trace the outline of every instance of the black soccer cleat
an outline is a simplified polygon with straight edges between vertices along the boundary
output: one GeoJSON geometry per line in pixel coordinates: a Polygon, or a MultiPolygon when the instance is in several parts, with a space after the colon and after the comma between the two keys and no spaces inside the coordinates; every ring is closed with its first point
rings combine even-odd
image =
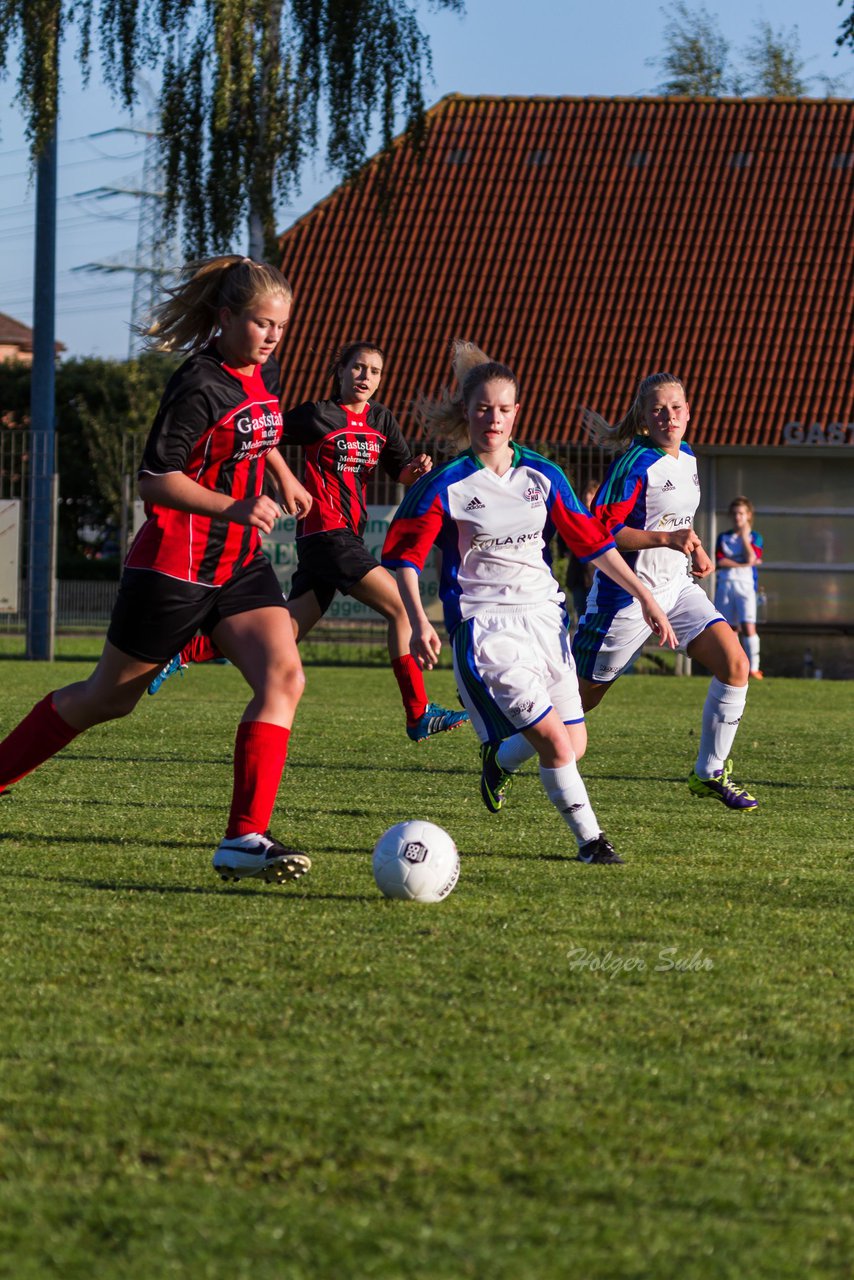
{"type": "Polygon", "coordinates": [[[600,832],[599,836],[594,840],[588,842],[579,849],[576,860],[586,864],[605,865],[623,865],[624,861],[616,852],[612,845],[607,839],[604,834],[600,832]]]}

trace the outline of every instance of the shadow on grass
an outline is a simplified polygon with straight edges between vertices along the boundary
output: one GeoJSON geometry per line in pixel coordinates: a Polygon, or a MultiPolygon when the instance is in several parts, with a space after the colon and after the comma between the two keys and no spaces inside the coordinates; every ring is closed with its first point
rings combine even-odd
{"type": "Polygon", "coordinates": [[[45,875],[21,871],[10,875],[43,883],[64,884],[102,892],[126,892],[149,893],[161,895],[198,895],[224,897],[257,897],[266,894],[271,900],[284,901],[292,903],[308,900],[337,901],[367,904],[386,900],[373,894],[320,893],[302,892],[307,886],[301,886],[298,893],[288,892],[288,886],[272,886],[264,884],[214,885],[174,885],[99,879],[88,877],[45,875]]]}
{"type": "Polygon", "coordinates": [[[54,845],[79,845],[84,843],[89,846],[102,846],[129,852],[133,850],[168,849],[199,850],[200,840],[164,840],[138,839],[119,841],[115,836],[84,834],[75,834],[71,835],[55,834],[51,835],[4,831],[0,831],[0,840],[10,840],[21,844],[38,845],[42,847],[54,845]]]}
{"type": "MultiPolygon", "coordinates": [[[[233,755],[216,755],[205,757],[177,754],[167,757],[137,753],[126,755],[106,755],[102,753],[84,753],[66,749],[63,755],[66,760],[92,761],[104,764],[125,764],[212,765],[231,766],[233,755]]],[[[338,769],[343,772],[390,773],[409,774],[424,767],[424,761],[414,762],[409,765],[388,764],[383,762],[356,764],[351,760],[306,762],[289,758],[287,764],[288,772],[327,772],[338,769]]],[[[431,762],[429,772],[437,775],[474,776],[479,772],[475,767],[455,766],[437,766],[431,762]]]]}
{"type": "Polygon", "coordinates": [[[527,850],[487,849],[473,849],[465,848],[460,850],[460,856],[461,864],[478,859],[493,859],[510,862],[525,861],[545,861],[561,863],[578,863],[574,850],[569,850],[565,853],[541,852],[531,852],[527,850]]]}
{"type": "Polygon", "coordinates": [[[219,765],[230,766],[233,758],[231,755],[218,755],[207,757],[191,756],[180,754],[165,757],[139,754],[123,755],[86,754],[67,750],[63,754],[63,759],[79,761],[95,761],[101,763],[120,764],[135,764],[204,765],[219,765]]]}
{"type": "MultiPolygon", "coordinates": [[[[593,779],[634,783],[640,782],[687,784],[687,773],[674,776],[627,774],[616,774],[581,767],[585,781],[593,779]]],[[[792,782],[779,780],[759,779],[750,775],[749,782],[745,783],[751,788],[766,788],[778,790],[795,790],[808,789],[812,791],[821,786],[813,780],[792,782]]],[[[854,784],[841,784],[828,780],[826,787],[833,790],[854,790],[854,784]]],[[[740,771],[735,781],[744,781],[740,771]]]]}

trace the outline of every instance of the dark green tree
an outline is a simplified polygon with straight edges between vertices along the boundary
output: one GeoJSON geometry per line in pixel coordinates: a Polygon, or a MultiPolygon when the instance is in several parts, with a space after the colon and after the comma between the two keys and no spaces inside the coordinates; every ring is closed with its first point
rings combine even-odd
{"type": "MultiPolygon", "coordinates": [[[[172,220],[182,213],[185,247],[190,256],[220,251],[233,242],[240,227],[248,224],[247,251],[254,256],[276,258],[276,203],[298,191],[304,161],[320,147],[320,117],[327,118],[326,158],[330,170],[342,179],[356,176],[376,125],[387,156],[400,119],[413,145],[424,144],[424,80],[431,68],[429,43],[418,22],[417,4],[395,0],[64,0],[0,0],[0,75],[7,73],[10,48],[20,48],[18,91],[34,156],[40,153],[55,124],[53,103],[59,79],[58,54],[73,24],[77,29],[79,60],[88,76],[97,44],[107,85],[125,108],[135,105],[139,72],[162,71],[161,125],[167,172],[167,209],[172,220]]],[[[427,0],[428,8],[464,12],[464,0],[427,0]]]]}
{"type": "MultiPolygon", "coordinates": [[[[101,538],[120,527],[127,477],[135,477],[145,440],[155,415],[166,379],[180,358],[149,354],[128,362],[88,358],[67,361],[56,370],[56,448],[60,498],[58,532],[60,577],[90,576],[93,566],[86,556],[87,544],[82,534],[88,528],[101,538]]],[[[29,426],[31,368],[20,362],[1,362],[0,367],[0,402],[4,407],[0,432],[25,434],[29,426]]],[[[97,564],[105,576],[118,577],[118,561],[97,564]]],[[[19,450],[0,449],[0,456],[19,456],[19,450]]]]}
{"type": "Polygon", "coordinates": [[[854,50],[854,0],[837,0],[837,6],[848,11],[840,27],[840,33],[836,40],[836,44],[841,49],[846,47],[850,50],[854,50]]]}

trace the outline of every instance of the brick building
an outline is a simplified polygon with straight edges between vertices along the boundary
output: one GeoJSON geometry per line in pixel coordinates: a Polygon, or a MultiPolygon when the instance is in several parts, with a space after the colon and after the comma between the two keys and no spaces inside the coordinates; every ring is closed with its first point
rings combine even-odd
{"type": "Polygon", "coordinates": [[[561,456],[578,487],[603,461],[584,441],[577,406],[590,404],[612,420],[624,414],[642,375],[665,368],[683,377],[693,413],[688,436],[700,457],[704,496],[701,534],[712,542],[735,493],[750,495],[766,542],[767,628],[841,636],[854,631],[854,119],[854,102],[830,99],[516,98],[450,96],[430,110],[427,149],[422,166],[400,145],[392,161],[397,202],[389,219],[377,213],[378,161],[369,162],[359,184],[342,185],[281,236],[282,264],[296,291],[294,315],[283,353],[286,402],[322,393],[327,357],[340,341],[364,335],[387,350],[383,397],[411,434],[417,431],[409,406],[419,391],[433,392],[447,379],[447,346],[453,336],[469,337],[514,367],[523,385],[519,437],[561,456]]]}

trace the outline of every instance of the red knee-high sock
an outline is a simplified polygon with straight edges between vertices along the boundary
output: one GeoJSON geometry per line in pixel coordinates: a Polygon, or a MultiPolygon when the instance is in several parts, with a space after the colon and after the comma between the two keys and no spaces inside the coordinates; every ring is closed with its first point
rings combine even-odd
{"type": "Polygon", "coordinates": [[[192,663],[203,663],[221,658],[223,656],[221,652],[211,639],[205,635],[197,635],[190,640],[181,651],[181,660],[183,664],[192,663]]]}
{"type": "Polygon", "coordinates": [[[234,757],[234,785],[231,809],[226,834],[230,838],[252,833],[265,833],[268,829],[286,759],[290,729],[265,722],[241,722],[237,729],[234,757]]]}
{"type": "Polygon", "coordinates": [[[6,738],[0,744],[0,791],[22,778],[59,751],[81,732],[68,724],[53,707],[53,692],[42,699],[6,738]]]}
{"type": "Polygon", "coordinates": [[[410,653],[400,657],[392,659],[392,667],[399,686],[408,724],[414,724],[423,714],[428,704],[422,671],[410,653]]]}

